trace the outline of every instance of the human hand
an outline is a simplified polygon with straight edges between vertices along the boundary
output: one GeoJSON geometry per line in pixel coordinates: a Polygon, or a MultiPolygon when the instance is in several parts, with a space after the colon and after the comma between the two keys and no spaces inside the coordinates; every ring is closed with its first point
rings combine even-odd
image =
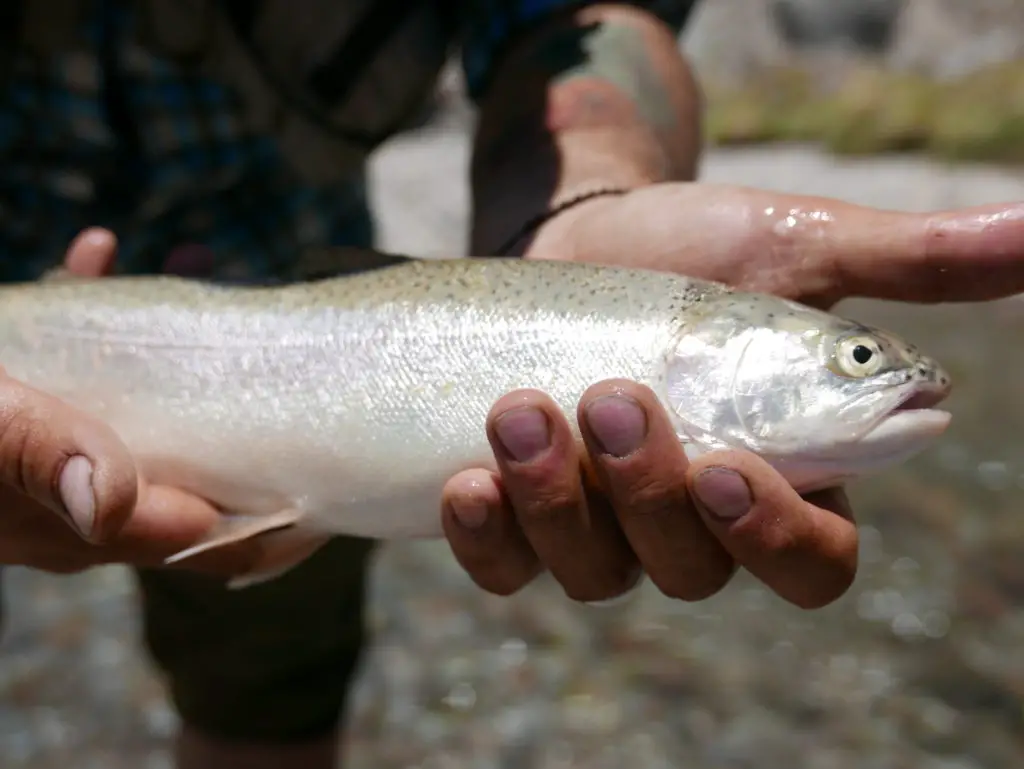
{"type": "MultiPolygon", "coordinates": [[[[58,573],[70,573],[105,563],[127,563],[140,566],[160,566],[164,558],[196,542],[218,520],[219,512],[208,503],[175,489],[148,484],[139,477],[128,449],[107,426],[61,401],[18,382],[0,371],[0,565],[22,565],[58,573]]],[[[70,246],[62,271],[73,276],[98,277],[110,272],[117,247],[114,235],[104,230],[85,230],[70,246]]],[[[228,575],[248,570],[260,555],[255,546],[241,545],[199,555],[182,565],[190,569],[228,575]]]]}
{"type": "Polygon", "coordinates": [[[487,428],[499,471],[469,470],[452,477],[445,489],[442,513],[445,533],[458,560],[480,587],[502,596],[514,593],[547,569],[573,600],[601,602],[629,593],[645,573],[660,591],[671,597],[695,602],[721,591],[741,565],[785,599],[806,609],[827,604],[846,591],[856,572],[858,536],[843,491],[822,492],[802,498],[763,460],[746,452],[714,453],[689,463],[668,418],[651,390],[632,381],[611,380],[593,385],[581,398],[577,417],[587,451],[582,463],[566,418],[548,396],[536,391],[516,391],[499,400],[488,417],[487,428]]]}
{"type": "MultiPolygon", "coordinates": [[[[842,595],[856,576],[858,539],[852,512],[841,488],[800,497],[766,461],[746,452],[716,452],[688,464],[665,413],[650,391],[632,382],[604,382],[590,389],[580,402],[579,420],[587,451],[582,466],[565,420],[545,395],[532,392],[511,393],[494,407],[487,424],[499,466],[499,474],[474,469],[454,477],[445,489],[443,516],[452,551],[478,584],[500,595],[514,592],[548,569],[570,597],[586,602],[625,594],[644,572],[665,595],[689,601],[709,597],[726,585],[739,566],[745,568],[783,598],[806,609],[826,605],[842,595]],[[496,439],[498,424],[517,425],[522,440],[523,405],[541,409],[553,440],[529,462],[511,461],[496,439]],[[595,469],[590,484],[580,466],[595,469]]],[[[989,299],[1024,291],[1024,205],[989,206],[939,214],[910,214],[878,211],[835,201],[713,185],[665,183],[621,196],[596,198],[557,217],[536,234],[525,254],[532,258],[564,258],[673,271],[732,284],[738,288],[777,294],[822,307],[855,295],[928,302],[989,299]]]]}
{"type": "Polygon", "coordinates": [[[699,183],[663,183],[640,188],[624,195],[594,198],[559,215],[538,231],[523,253],[530,258],[565,259],[668,271],[729,284],[739,289],[779,295],[825,309],[843,299],[855,296],[926,303],[976,301],[1007,297],[1024,291],[1024,202],[988,205],[933,213],[911,213],[874,209],[827,198],[785,194],[751,188],[699,183]]]}

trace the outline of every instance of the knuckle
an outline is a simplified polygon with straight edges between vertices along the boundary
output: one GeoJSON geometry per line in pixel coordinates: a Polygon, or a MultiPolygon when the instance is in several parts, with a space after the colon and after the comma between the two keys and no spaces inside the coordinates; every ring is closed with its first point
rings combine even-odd
{"type": "Polygon", "coordinates": [[[623,475],[620,480],[620,489],[616,494],[616,507],[619,514],[635,517],[645,517],[671,509],[676,509],[688,504],[688,495],[683,474],[668,478],[664,473],[654,472],[647,470],[623,475]]]}
{"type": "Polygon", "coordinates": [[[806,556],[814,549],[813,537],[809,537],[810,532],[794,530],[804,528],[800,526],[794,527],[786,512],[762,506],[748,514],[747,518],[732,526],[729,532],[729,538],[739,549],[737,555],[745,564],[769,558],[776,562],[796,562],[806,560],[806,556]]]}
{"type": "Polygon", "coordinates": [[[557,526],[578,519],[578,512],[583,505],[582,491],[560,485],[555,485],[547,488],[541,487],[523,491],[518,500],[513,500],[513,508],[523,526],[557,526]]]}
{"type": "Polygon", "coordinates": [[[49,482],[49,477],[43,482],[40,476],[48,475],[45,471],[45,461],[41,451],[41,443],[36,420],[24,409],[16,408],[4,419],[0,420],[0,474],[6,482],[18,489],[33,495],[38,495],[49,482]]]}

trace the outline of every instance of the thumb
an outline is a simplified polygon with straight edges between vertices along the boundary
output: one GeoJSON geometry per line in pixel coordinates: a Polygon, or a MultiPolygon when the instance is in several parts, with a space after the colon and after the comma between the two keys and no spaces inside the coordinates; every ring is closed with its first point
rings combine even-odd
{"type": "Polygon", "coordinates": [[[81,277],[100,277],[109,275],[113,268],[117,252],[117,238],[112,232],[104,228],[92,227],[84,230],[74,238],[67,251],[63,266],[68,273],[81,277]]]}
{"type": "Polygon", "coordinates": [[[737,562],[784,599],[804,608],[817,608],[838,599],[849,587],[856,575],[858,550],[857,532],[844,492],[832,490],[801,498],[777,471],[757,455],[745,452],[715,452],[695,459],[687,471],[687,483],[692,498],[708,527],[737,562]]]}
{"type": "Polygon", "coordinates": [[[116,534],[130,517],[136,503],[137,481],[134,463],[126,447],[106,426],[55,398],[35,390],[11,378],[0,369],[0,481],[57,513],[88,541],[101,542],[116,534]]]}

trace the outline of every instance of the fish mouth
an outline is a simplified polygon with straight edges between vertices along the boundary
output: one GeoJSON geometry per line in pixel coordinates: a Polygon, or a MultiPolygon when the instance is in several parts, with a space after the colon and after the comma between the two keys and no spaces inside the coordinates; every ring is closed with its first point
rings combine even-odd
{"type": "Polygon", "coordinates": [[[943,410],[932,408],[912,408],[910,409],[896,409],[883,419],[859,441],[858,445],[871,450],[871,454],[880,460],[903,453],[916,453],[918,447],[940,436],[947,428],[951,420],[951,414],[943,410]]]}
{"type": "Polygon", "coordinates": [[[945,400],[949,393],[949,387],[933,386],[913,390],[907,393],[906,397],[896,405],[891,414],[900,411],[933,410],[935,406],[945,400]]]}
{"type": "Polygon", "coordinates": [[[944,433],[951,421],[951,413],[935,407],[949,395],[950,388],[946,385],[928,383],[909,388],[904,396],[865,434],[856,443],[857,453],[870,456],[872,461],[881,464],[887,464],[913,455],[944,433]]]}
{"type": "Polygon", "coordinates": [[[946,398],[949,388],[935,385],[909,387],[905,395],[865,433],[855,440],[836,445],[812,456],[794,456],[775,463],[777,467],[798,492],[802,494],[837,486],[851,479],[878,472],[907,460],[921,452],[946,431],[951,419],[951,413],[934,407],[946,398]]]}
{"type": "Polygon", "coordinates": [[[860,466],[862,472],[901,462],[918,453],[945,432],[951,420],[950,412],[936,408],[949,394],[949,385],[930,383],[914,383],[905,390],[868,430],[859,435],[856,439],[838,444],[818,454],[818,459],[827,462],[849,463],[853,467],[860,466]]]}
{"type": "Polygon", "coordinates": [[[852,479],[880,472],[910,459],[923,451],[945,432],[951,420],[951,413],[933,408],[897,409],[884,418],[860,440],[814,457],[791,458],[778,467],[799,493],[804,494],[838,486],[852,479]]]}

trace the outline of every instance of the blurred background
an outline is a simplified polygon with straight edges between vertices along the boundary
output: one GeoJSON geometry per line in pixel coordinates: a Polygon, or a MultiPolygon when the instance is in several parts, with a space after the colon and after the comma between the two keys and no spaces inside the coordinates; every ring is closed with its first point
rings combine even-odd
{"type": "MultiPolygon", "coordinates": [[[[1024,420],[1023,301],[1013,299],[989,304],[924,308],[863,301],[844,303],[842,312],[891,327],[934,352],[954,373],[953,427],[937,447],[897,470],[850,488],[862,527],[862,571],[849,595],[827,610],[805,613],[791,608],[742,575],[718,597],[693,606],[670,602],[649,588],[622,608],[576,608],[544,580],[513,599],[490,598],[476,589],[451,560],[443,543],[386,547],[375,566],[370,611],[375,640],[358,681],[346,733],[347,767],[354,769],[595,769],[631,767],[650,769],[1005,769],[1024,765],[1024,420]]],[[[832,196],[887,208],[928,210],[1024,197],[1024,0],[704,0],[683,41],[709,94],[705,180],[832,196]]],[[[175,718],[140,650],[132,584],[123,570],[110,568],[61,579],[12,569],[6,579],[7,628],[0,645],[0,765],[5,769],[160,769],[171,766],[165,745],[175,718]]],[[[383,248],[429,255],[457,255],[464,249],[468,110],[454,73],[439,88],[436,112],[424,126],[387,144],[372,161],[383,248]]]]}

